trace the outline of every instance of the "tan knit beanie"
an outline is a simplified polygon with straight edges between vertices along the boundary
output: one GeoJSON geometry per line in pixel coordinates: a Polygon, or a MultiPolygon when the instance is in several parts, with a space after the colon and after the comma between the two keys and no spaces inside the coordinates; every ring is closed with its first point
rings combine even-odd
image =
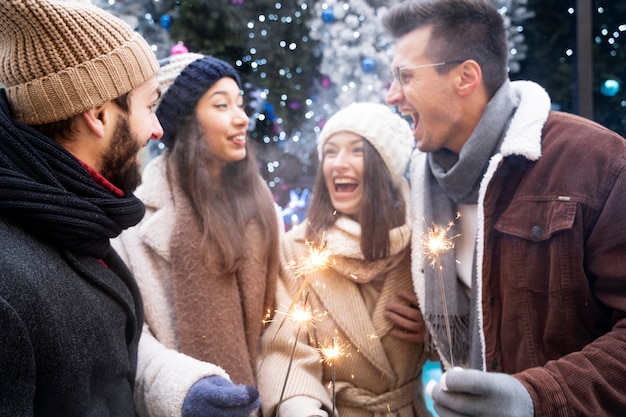
{"type": "Polygon", "coordinates": [[[85,1],[75,0],[0,0],[0,83],[5,85],[10,107],[14,117],[27,124],[36,125],[62,120],[103,104],[128,92],[156,75],[158,68],[158,63],[153,51],[144,39],[123,21],[85,1]]]}
{"type": "Polygon", "coordinates": [[[409,123],[400,116],[392,111],[390,107],[382,104],[364,102],[351,104],[335,113],[325,124],[318,139],[318,154],[321,162],[323,146],[332,135],[339,132],[351,132],[360,136],[373,145],[384,161],[391,175],[393,183],[397,185],[403,181],[409,160],[414,147],[415,143],[409,123]]]}

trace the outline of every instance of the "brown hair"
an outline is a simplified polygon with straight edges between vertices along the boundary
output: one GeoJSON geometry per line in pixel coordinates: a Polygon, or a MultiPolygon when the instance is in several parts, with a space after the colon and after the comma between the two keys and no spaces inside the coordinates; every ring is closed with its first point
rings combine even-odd
{"type": "MultiPolygon", "coordinates": [[[[397,39],[416,29],[431,26],[432,30],[427,50],[434,63],[473,59],[480,65],[487,94],[491,97],[507,79],[508,47],[503,19],[493,4],[486,0],[425,0],[423,1],[408,1],[393,5],[383,19],[383,24],[389,33],[397,39]]],[[[441,74],[448,72],[454,67],[447,65],[435,68],[441,74]]]]}
{"type": "Polygon", "coordinates": [[[214,163],[206,140],[194,112],[181,124],[183,128],[177,132],[173,148],[164,154],[177,173],[182,188],[190,200],[202,229],[202,240],[201,245],[206,267],[219,274],[225,275],[236,271],[243,256],[244,230],[250,220],[254,220],[259,224],[265,239],[258,244],[267,248],[265,262],[278,261],[278,234],[277,213],[269,188],[259,173],[256,159],[248,145],[247,156],[242,160],[228,164],[223,168],[219,179],[211,178],[207,165],[214,163]],[[206,254],[215,247],[220,248],[222,262],[218,265],[207,265],[206,254]]]}
{"type": "MultiPolygon", "coordinates": [[[[361,237],[360,246],[365,259],[371,261],[384,258],[389,256],[390,248],[389,231],[405,223],[406,219],[406,205],[401,192],[393,185],[390,173],[382,158],[376,150],[367,140],[363,138],[364,158],[363,186],[364,190],[358,220],[361,226],[361,237]]],[[[324,178],[322,168],[323,158],[319,165],[314,188],[314,192],[309,209],[308,226],[306,232],[306,240],[313,242],[319,242],[324,232],[335,222],[336,216],[324,178]]]]}

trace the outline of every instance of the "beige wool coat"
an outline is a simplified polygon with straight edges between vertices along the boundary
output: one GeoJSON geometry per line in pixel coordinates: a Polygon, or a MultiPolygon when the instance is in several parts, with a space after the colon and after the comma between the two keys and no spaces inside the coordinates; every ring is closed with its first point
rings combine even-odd
{"type": "MultiPolygon", "coordinates": [[[[397,254],[385,260],[367,263],[361,260],[359,243],[360,225],[344,217],[336,223],[338,229],[326,235],[327,247],[332,254],[329,268],[318,270],[305,276],[298,275],[311,251],[304,238],[306,223],[302,224],[287,232],[281,246],[282,273],[279,279],[277,302],[278,311],[262,339],[262,349],[258,372],[258,381],[264,416],[273,416],[283,391],[282,401],[304,396],[317,400],[330,416],[333,408],[333,392],[331,382],[335,381],[335,412],[342,417],[364,417],[397,416],[403,417],[430,416],[424,403],[421,378],[422,366],[427,356],[423,346],[403,341],[389,334],[394,325],[382,316],[390,299],[401,302],[395,294],[398,289],[413,290],[410,268],[408,244],[410,232],[407,226],[394,236],[394,250],[397,254]],[[280,312],[287,312],[292,303],[307,304],[315,318],[304,322],[294,321],[280,312]],[[325,360],[320,349],[334,342],[344,350],[337,360],[325,360]],[[296,334],[300,336],[294,349],[296,334]]],[[[281,416],[304,416],[315,413],[303,412],[302,407],[291,407],[281,404],[279,410],[281,416]]]]}
{"type": "MultiPolygon", "coordinates": [[[[174,230],[176,222],[175,201],[182,191],[172,186],[168,179],[165,161],[162,157],[157,157],[145,168],[144,175],[145,180],[136,193],[146,206],[146,215],[140,224],[126,231],[114,241],[113,245],[132,271],[140,287],[145,309],[145,323],[139,346],[137,376],[135,386],[135,402],[139,416],[162,417],[180,417],[184,399],[190,387],[197,381],[206,376],[217,375],[236,381],[233,375],[244,371],[248,367],[254,368],[266,302],[272,301],[276,286],[265,283],[267,265],[254,264],[262,257],[255,255],[254,249],[250,248],[250,259],[245,263],[247,288],[241,289],[241,296],[251,301],[245,303],[244,308],[253,309],[257,314],[248,311],[241,317],[235,317],[227,311],[228,317],[217,317],[211,310],[213,302],[208,299],[206,311],[195,311],[199,325],[216,329],[202,334],[212,352],[221,357],[227,357],[226,363],[216,364],[209,360],[203,361],[179,352],[180,340],[175,302],[172,265],[174,260],[172,252],[171,241],[176,234],[188,235],[190,231],[174,230]]],[[[207,287],[209,297],[218,292],[221,285],[216,279],[206,276],[214,282],[207,287]]],[[[203,270],[192,270],[189,279],[196,281],[203,278],[203,270]]],[[[277,273],[277,264],[273,272],[274,280],[277,273]]],[[[258,238],[254,245],[260,249],[258,238]]],[[[190,254],[196,260],[200,255],[190,254]]]]}

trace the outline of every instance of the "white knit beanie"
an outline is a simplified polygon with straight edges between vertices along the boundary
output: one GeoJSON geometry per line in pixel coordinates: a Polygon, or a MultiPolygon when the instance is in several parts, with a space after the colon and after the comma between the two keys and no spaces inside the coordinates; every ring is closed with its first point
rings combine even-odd
{"type": "Polygon", "coordinates": [[[339,132],[352,132],[362,137],[374,146],[386,165],[391,175],[393,183],[399,185],[404,177],[409,160],[414,147],[415,143],[409,123],[385,105],[374,103],[353,103],[334,114],[325,124],[318,138],[318,155],[321,162],[323,146],[332,135],[339,132]]]}
{"type": "Polygon", "coordinates": [[[5,85],[10,108],[15,118],[27,124],[36,125],[63,120],[121,96],[155,76],[158,68],[156,56],[145,40],[123,21],[85,1],[73,0],[0,0],[0,83],[5,85]]]}

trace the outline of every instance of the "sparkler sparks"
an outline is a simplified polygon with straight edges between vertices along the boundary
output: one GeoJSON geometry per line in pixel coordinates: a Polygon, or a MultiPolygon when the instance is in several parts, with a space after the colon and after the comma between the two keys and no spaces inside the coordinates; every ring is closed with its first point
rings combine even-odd
{"type": "Polygon", "coordinates": [[[298,262],[293,261],[289,263],[288,268],[292,269],[296,278],[303,277],[304,278],[296,294],[283,318],[272,341],[275,339],[283,325],[285,318],[289,318],[295,321],[303,320],[304,322],[313,320],[312,312],[308,317],[302,317],[303,311],[295,308],[297,301],[305,293],[305,289],[309,282],[310,277],[315,273],[329,267],[333,264],[330,251],[326,249],[324,243],[319,247],[314,247],[312,242],[306,241],[309,255],[303,258],[298,262]]]}
{"type": "Polygon", "coordinates": [[[289,313],[291,318],[298,323],[297,332],[295,337],[289,362],[284,382],[274,416],[278,416],[278,412],[283,400],[289,376],[293,362],[296,349],[301,330],[302,324],[304,323],[312,317],[310,310],[307,306],[308,297],[308,293],[305,293],[302,309],[298,309],[293,312],[289,313]]]}
{"type": "Polygon", "coordinates": [[[327,249],[325,243],[316,248],[312,242],[307,241],[306,245],[308,249],[308,256],[304,257],[298,262],[291,262],[289,266],[294,272],[294,276],[299,277],[303,276],[306,278],[319,271],[326,269],[334,264],[331,256],[331,252],[327,249]]]}
{"type": "MultiPolygon", "coordinates": [[[[292,270],[295,278],[304,277],[288,310],[284,315],[270,344],[273,344],[277,336],[284,324],[285,319],[289,319],[297,323],[297,331],[292,350],[279,400],[273,416],[278,416],[278,411],[283,400],[297,345],[303,324],[312,324],[314,320],[319,319],[322,315],[317,317],[308,305],[307,307],[308,293],[305,288],[309,283],[310,279],[318,272],[328,268],[335,263],[331,256],[331,252],[326,247],[323,235],[321,240],[322,244],[316,247],[312,242],[306,241],[307,251],[307,255],[302,258],[297,262],[293,261],[288,264],[286,268],[292,270]],[[298,299],[304,299],[300,307],[298,304],[298,299]]],[[[264,357],[261,362],[262,365],[264,357]]]]}
{"type": "Polygon", "coordinates": [[[290,311],[286,313],[286,317],[300,325],[309,323],[313,324],[314,315],[310,308],[306,304],[306,300],[305,303],[301,305],[298,305],[290,311]]]}
{"type": "Polygon", "coordinates": [[[338,343],[338,338],[333,336],[331,343],[327,345],[323,345],[318,349],[322,356],[322,361],[332,367],[335,364],[336,360],[346,355],[346,348],[350,345],[348,344],[343,345],[338,343]]]}
{"type": "MultiPolygon", "coordinates": [[[[317,318],[310,310],[307,314],[303,308],[297,309],[296,304],[300,298],[309,296],[305,289],[309,283],[309,279],[317,272],[325,269],[334,264],[330,252],[323,243],[317,248],[312,242],[306,241],[307,250],[307,256],[302,257],[298,262],[294,261],[289,262],[286,268],[292,270],[296,278],[304,277],[302,282],[288,308],[287,312],[282,313],[283,316],[270,343],[272,345],[282,328],[287,318],[300,323],[298,327],[298,333],[300,330],[300,324],[307,323],[311,323],[317,318]]],[[[263,355],[257,368],[257,372],[260,371],[265,359],[265,355],[263,355]]],[[[323,234],[321,241],[324,242],[324,236],[323,234]]],[[[276,313],[281,313],[277,310],[276,313]]]]}
{"type": "Polygon", "coordinates": [[[336,394],[336,369],[335,365],[337,360],[341,357],[345,355],[345,351],[348,345],[342,345],[338,343],[338,337],[333,337],[330,345],[323,345],[318,349],[321,353],[323,362],[329,365],[332,369],[332,378],[331,382],[332,386],[332,412],[331,416],[335,414],[336,394]]]}
{"type": "Polygon", "coordinates": [[[422,239],[421,242],[427,258],[431,263],[431,267],[439,269],[442,267],[439,265],[439,255],[455,247],[454,246],[453,239],[459,236],[458,234],[448,238],[447,236],[454,224],[453,220],[444,227],[435,225],[422,235],[422,239]]]}
{"type": "Polygon", "coordinates": [[[262,324],[265,326],[267,324],[271,322],[272,314],[271,310],[268,308],[267,310],[266,308],[266,312],[262,320],[262,324]]]}
{"type": "MultiPolygon", "coordinates": [[[[454,361],[452,345],[452,339],[447,306],[442,272],[442,268],[440,260],[440,255],[454,247],[453,239],[459,236],[458,234],[448,238],[448,234],[454,225],[454,221],[450,221],[445,227],[435,225],[428,229],[426,233],[422,235],[421,243],[426,257],[430,262],[431,267],[437,270],[441,298],[447,338],[448,342],[451,366],[454,367],[454,361]]],[[[461,216],[457,213],[457,219],[461,216]]]]}

